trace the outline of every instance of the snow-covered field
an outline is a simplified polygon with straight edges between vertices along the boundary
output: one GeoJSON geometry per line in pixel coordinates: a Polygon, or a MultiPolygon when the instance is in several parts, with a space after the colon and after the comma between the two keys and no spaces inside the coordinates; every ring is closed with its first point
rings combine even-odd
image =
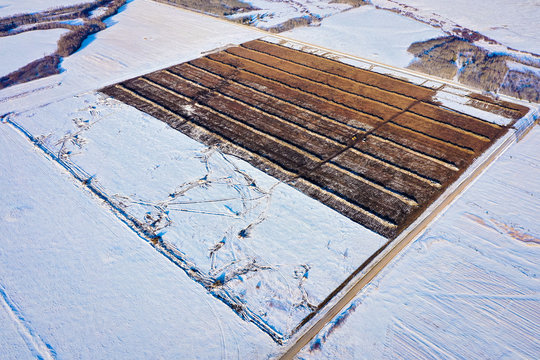
{"type": "Polygon", "coordinates": [[[363,6],[323,19],[319,27],[300,27],[281,34],[290,38],[373,60],[400,67],[405,67],[413,60],[414,56],[406,51],[409,46],[413,42],[426,40],[444,35],[443,32],[430,26],[394,13],[380,10],[372,6],[363,6]]]}
{"type": "Polygon", "coordinates": [[[55,52],[57,48],[57,41],[63,35],[69,31],[65,29],[52,29],[50,30],[33,31],[23,33],[16,35],[0,38],[0,77],[8,74],[24,66],[33,61],[55,52]]]}
{"type": "Polygon", "coordinates": [[[0,123],[0,220],[0,359],[40,358],[44,359],[158,358],[229,358],[248,359],[263,358],[275,345],[270,338],[248,322],[243,321],[226,306],[208,295],[206,291],[122,223],[104,207],[99,206],[100,201],[75,183],[67,173],[47,158],[10,125],[0,123]]]}
{"type": "Polygon", "coordinates": [[[540,255],[540,225],[538,218],[540,191],[540,161],[536,153],[540,145],[540,126],[536,126],[521,142],[515,144],[482,175],[419,239],[414,242],[397,258],[340,314],[302,352],[300,358],[308,359],[411,358],[538,358],[540,354],[540,341],[537,335],[540,331],[540,267],[537,261],[540,255]]]}
{"type": "MultiPolygon", "coordinates": [[[[9,114],[0,125],[0,339],[0,358],[209,358],[266,359],[280,349],[260,328],[240,317],[216,297],[229,296],[267,327],[266,331],[285,337],[305,316],[386,240],[238,159],[198,143],[148,115],[101,94],[95,89],[201,56],[208,51],[260,37],[260,32],[148,0],[135,0],[107,21],[108,28],[87,39],[80,50],[62,62],[63,73],[0,91],[0,114],[9,114]],[[124,219],[134,218],[180,253],[191,277],[159,252],[124,219]],[[87,183],[99,190],[109,203],[89,192],[87,183]],[[88,181],[77,181],[65,168],[88,181]],[[206,289],[196,279],[216,285],[206,289]]],[[[394,357],[416,349],[435,356],[498,354],[535,356],[538,304],[537,258],[540,229],[534,219],[538,209],[538,181],[514,175],[521,172],[534,175],[540,167],[533,153],[540,143],[539,128],[502,158],[419,240],[352,304],[337,326],[327,328],[319,337],[322,351],[304,351],[304,357],[394,357]],[[465,335],[480,333],[474,347],[458,348],[465,335]],[[500,327],[486,327],[492,319],[492,310],[502,314],[500,327]],[[505,339],[505,343],[489,346],[492,338],[505,339]],[[463,313],[476,321],[466,321],[463,313]]],[[[359,27],[354,22],[361,18],[362,32],[353,50],[362,56],[400,66],[408,64],[407,43],[435,36],[440,31],[388,12],[365,7],[324,20],[321,26],[291,31],[296,38],[350,53],[347,43],[337,42],[359,27]]],[[[325,2],[260,1],[253,6],[274,6],[275,19],[293,14],[315,13],[323,17],[347,6],[325,2]]],[[[20,57],[0,57],[0,74],[20,66],[14,62],[43,49],[30,43],[45,32],[29,32],[27,40],[13,43],[20,57]]],[[[0,14],[34,11],[75,1],[12,1],[0,7],[0,14]]],[[[450,93],[440,93],[441,101],[460,110],[472,111],[450,93]]],[[[59,35],[48,32],[39,44],[53,45],[59,35]]],[[[1,50],[7,43],[17,37],[0,38],[1,50]]]]}
{"type": "Polygon", "coordinates": [[[257,33],[214,19],[197,15],[150,1],[139,0],[128,4],[126,10],[111,19],[114,23],[92,39],[78,52],[62,62],[66,73],[2,91],[0,95],[8,94],[0,105],[2,112],[16,112],[8,118],[20,125],[76,173],[89,177],[117,207],[152,228],[174,247],[185,254],[187,261],[202,273],[205,280],[225,282],[222,292],[238,298],[279,336],[285,336],[363,261],[384,243],[385,239],[352,222],[314,200],[264,174],[247,164],[199,144],[155,119],[125,105],[91,91],[82,95],[72,95],[199,56],[202,51],[254,38],[257,33]],[[171,28],[157,24],[183,24],[187,30],[171,37],[171,28]]]}
{"type": "Polygon", "coordinates": [[[280,334],[286,336],[311,310],[310,305],[316,306],[360,264],[384,243],[385,239],[340,215],[336,212],[243,162],[202,145],[155,119],[115,100],[91,93],[70,98],[18,114],[10,115],[8,119],[23,127],[71,168],[87,177],[107,195],[115,205],[143,223],[147,223],[168,242],[187,256],[189,262],[204,274],[207,280],[225,282],[224,291],[240,298],[253,311],[280,334]]]}
{"type": "Polygon", "coordinates": [[[540,12],[540,3],[536,0],[523,0],[513,1],[499,0],[479,1],[457,0],[450,1],[442,0],[371,0],[374,5],[387,9],[398,9],[428,23],[436,24],[446,30],[451,31],[458,25],[462,27],[477,31],[511,48],[524,51],[540,54],[540,26],[538,19],[540,12]]]}

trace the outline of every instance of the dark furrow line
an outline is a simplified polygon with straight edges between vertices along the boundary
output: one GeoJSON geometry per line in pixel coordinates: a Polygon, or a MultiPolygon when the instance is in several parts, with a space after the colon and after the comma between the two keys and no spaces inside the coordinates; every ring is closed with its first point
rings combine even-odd
{"type": "MultiPolygon", "coordinates": [[[[325,70],[316,68],[309,65],[300,63],[300,62],[278,56],[269,52],[265,52],[259,49],[254,49],[246,47],[245,44],[240,44],[240,47],[251,51],[269,56],[307,68],[333,76],[351,81],[355,83],[359,84],[395,95],[405,97],[412,100],[421,100],[421,102],[427,105],[432,105],[436,106],[438,105],[426,99],[419,99],[413,96],[412,96],[387,89],[371,84],[366,83],[350,77],[340,74],[333,73],[325,70]]],[[[439,123],[448,125],[450,126],[480,136],[487,137],[484,135],[461,127],[417,112],[410,110],[408,111],[414,114],[426,118],[439,123]]],[[[458,113],[469,118],[491,125],[499,126],[468,114],[462,113],[448,108],[444,108],[447,112],[458,113]]],[[[401,109],[397,106],[393,105],[368,97],[365,97],[372,100],[381,102],[384,104],[401,109]]],[[[359,96],[362,96],[340,88],[337,89],[359,96]]],[[[433,95],[435,95],[436,91],[435,89],[433,95]]],[[[296,51],[298,50],[292,49],[290,49],[296,51]]],[[[278,69],[282,71],[286,70],[278,69]]],[[[257,61],[252,59],[251,59],[253,61],[257,61]]],[[[349,65],[344,63],[343,63],[345,65],[349,65]]]]}
{"type": "MultiPolygon", "coordinates": [[[[242,123],[248,127],[262,133],[271,138],[275,138],[287,144],[295,151],[300,153],[304,152],[320,160],[322,160],[320,156],[305,148],[291,142],[291,141],[276,134],[272,134],[258,128],[248,122],[246,122],[234,116],[226,114],[222,111],[206,103],[198,104],[213,110],[224,117],[232,119],[242,123]]],[[[409,204],[412,202],[416,203],[416,200],[410,196],[390,187],[386,186],[378,181],[369,177],[364,174],[358,174],[357,177],[367,185],[385,193],[389,193],[400,200],[409,204]]],[[[196,99],[184,94],[179,93],[175,90],[165,85],[157,83],[153,80],[142,77],[145,81],[149,82],[155,86],[160,87],[180,96],[196,101],[196,99]]],[[[339,167],[345,176],[352,176],[346,173],[349,173],[356,176],[356,173],[345,168],[339,167]]],[[[209,89],[207,90],[211,91],[213,90],[209,89]]]]}
{"type": "MultiPolygon", "coordinates": [[[[261,157],[274,166],[279,169],[283,169],[284,174],[289,173],[295,174],[284,182],[291,183],[298,180],[305,181],[323,193],[330,193],[355,208],[361,209],[364,213],[386,227],[390,226],[392,227],[397,225],[394,220],[378,213],[375,211],[336,191],[317,184],[308,179],[298,175],[294,169],[287,170],[286,167],[277,163],[272,159],[265,155],[249,149],[245,146],[235,141],[227,136],[220,133],[217,133],[204,125],[204,123],[195,122],[192,120],[186,119],[186,121],[195,126],[203,128],[206,131],[235,145],[243,149],[254,156],[261,157]]],[[[147,98],[147,97],[135,90],[127,88],[126,90],[135,94],[151,104],[168,109],[167,107],[147,98]]],[[[123,85],[120,85],[122,90],[123,85]]]]}
{"type": "Polygon", "coordinates": [[[467,146],[460,145],[452,142],[451,141],[439,138],[432,135],[427,134],[423,132],[392,121],[389,121],[388,124],[391,124],[408,130],[429,138],[437,141],[444,144],[449,145],[461,151],[462,151],[473,154],[475,153],[475,150],[467,146]]]}
{"type": "Polygon", "coordinates": [[[398,190],[392,188],[377,180],[370,179],[365,175],[338,163],[336,159],[329,161],[329,164],[336,167],[340,169],[344,172],[349,172],[357,177],[361,177],[366,179],[386,189],[391,192],[404,198],[409,200],[408,204],[412,206],[418,206],[419,203],[415,196],[398,190]]]}
{"type": "Polygon", "coordinates": [[[377,155],[354,147],[350,150],[356,152],[363,154],[364,156],[373,158],[388,165],[390,167],[395,167],[401,169],[404,173],[409,172],[419,178],[424,179],[424,181],[435,187],[440,187],[442,184],[437,180],[428,176],[419,173],[415,170],[411,168],[406,168],[400,165],[396,164],[377,155]]]}
{"type": "MultiPolygon", "coordinates": [[[[406,86],[419,88],[423,90],[433,91],[433,89],[431,88],[411,83],[402,79],[397,78],[391,76],[387,74],[375,73],[377,75],[390,80],[398,82],[406,86]]],[[[323,60],[337,64],[343,66],[347,68],[357,70],[355,71],[361,70],[367,72],[371,72],[368,70],[362,69],[346,63],[340,61],[325,57],[321,55],[309,52],[305,52],[308,54],[323,60]]],[[[279,44],[274,43],[261,39],[257,39],[256,41],[264,42],[268,44],[277,46],[289,51],[296,52],[302,54],[302,51],[289,47],[279,44]]],[[[399,93],[400,95],[407,96],[407,95],[399,93]]]]}
{"type": "MultiPolygon", "coordinates": [[[[470,98],[472,100],[478,101],[484,103],[494,106],[495,106],[504,110],[507,110],[521,114],[521,110],[515,107],[511,107],[503,105],[502,104],[479,97],[471,96],[471,94],[467,94],[466,97],[470,98]]],[[[513,104],[508,104],[511,105],[515,105],[513,104]]]]}
{"type": "MultiPolygon", "coordinates": [[[[211,90],[220,95],[241,103],[247,106],[252,107],[263,113],[276,117],[286,122],[300,127],[310,133],[320,136],[337,145],[347,145],[347,143],[330,137],[322,132],[318,131],[312,130],[302,124],[289,120],[262,108],[258,104],[249,103],[237,97],[230,94],[226,94],[219,90],[212,89],[207,86],[178,74],[171,72],[168,70],[164,70],[164,72],[200,87],[211,90]]],[[[374,160],[381,163],[390,168],[397,168],[399,172],[409,173],[419,178],[433,186],[440,186],[440,183],[436,180],[427,176],[425,176],[410,168],[406,168],[378,156],[362,150],[354,149],[356,151],[360,153],[365,157],[370,157],[374,160]]],[[[263,93],[264,96],[271,97],[263,93]]],[[[276,99],[275,97],[270,99],[276,99]]]]}
{"type": "MultiPolygon", "coordinates": [[[[283,82],[279,80],[272,79],[265,76],[237,66],[228,64],[223,62],[219,60],[209,59],[225,65],[229,65],[240,71],[244,71],[253,75],[259,76],[273,82],[275,82],[293,89],[306,93],[324,100],[330,103],[336,104],[358,113],[362,115],[366,115],[373,118],[374,117],[383,121],[382,123],[377,124],[376,128],[390,121],[388,120],[373,114],[368,113],[350,106],[330,99],[326,97],[312,92],[307,90],[294,87],[283,82]]],[[[453,143],[451,141],[442,139],[413,128],[405,127],[409,130],[430,138],[434,139],[438,141],[442,141],[455,146],[462,149],[470,149],[470,148],[453,143]]],[[[395,114],[390,117],[390,119],[394,119],[403,114],[420,101],[416,100],[406,108],[395,114]]],[[[373,129],[368,131],[368,134],[364,134],[364,137],[368,136],[370,132],[374,131],[373,129]]]]}
{"type": "Polygon", "coordinates": [[[371,118],[375,118],[375,120],[380,122],[386,120],[382,117],[378,116],[367,113],[360,110],[344,104],[331,100],[327,98],[311,92],[307,91],[303,89],[292,86],[278,80],[272,79],[260,74],[244,69],[238,67],[230,64],[225,63],[221,61],[210,58],[205,58],[207,59],[221,64],[230,66],[236,69],[264,79],[287,87],[296,91],[304,93],[317,98],[322,99],[330,103],[347,109],[355,112],[361,115],[366,116],[371,118]]]}
{"type": "Polygon", "coordinates": [[[435,162],[440,164],[453,171],[459,171],[459,167],[452,160],[448,160],[435,155],[428,154],[422,151],[414,149],[411,146],[399,143],[392,139],[387,137],[382,134],[371,134],[370,136],[380,139],[385,142],[391,143],[398,147],[402,148],[409,151],[414,154],[420,154],[422,157],[434,160],[435,162]]]}
{"type": "MultiPolygon", "coordinates": [[[[399,143],[394,140],[378,134],[372,134],[371,136],[375,137],[400,148],[406,149],[413,154],[442,165],[454,171],[459,171],[457,165],[453,162],[437,156],[428,154],[420,150],[415,149],[405,144],[399,143]]],[[[367,132],[367,129],[355,126],[323,114],[314,111],[303,107],[294,103],[289,100],[269,94],[252,86],[237,81],[233,79],[229,80],[241,87],[245,87],[251,90],[264,95],[270,98],[278,99],[291,105],[302,109],[303,111],[307,111],[317,115],[325,119],[328,119],[334,122],[337,122],[354,130],[362,132],[367,132]]],[[[187,65],[220,78],[225,78],[220,74],[208,69],[206,69],[195,64],[190,63],[186,63],[187,65]]],[[[178,74],[173,68],[171,72],[178,74]]],[[[231,65],[223,64],[224,65],[233,68],[231,65]]],[[[218,62],[211,59],[208,59],[212,61],[218,62]]]]}
{"type": "Polygon", "coordinates": [[[212,106],[205,103],[198,103],[196,97],[192,97],[181,93],[164,85],[142,76],[141,78],[150,83],[156,87],[160,87],[171,93],[179,97],[183,97],[194,103],[194,105],[198,105],[206,108],[213,112],[217,113],[226,119],[229,118],[236,122],[241,123],[247,127],[258,132],[263,133],[266,137],[274,138],[280,141],[285,143],[294,150],[298,149],[299,154],[303,152],[310,156],[321,160],[321,157],[309,150],[303,148],[278,135],[272,134],[260,129],[255,127],[251,124],[235,116],[229,115],[225,113],[221,110],[217,109],[212,106]]]}
{"type": "MultiPolygon", "coordinates": [[[[230,55],[244,59],[255,63],[262,66],[268,67],[275,70],[282,72],[294,77],[326,87],[329,87],[336,90],[355,96],[372,101],[378,103],[384,104],[386,106],[394,108],[396,110],[402,110],[402,108],[396,105],[391,104],[383,101],[372,98],[368,96],[357,94],[353,92],[328,84],[323,83],[291,72],[268,64],[263,63],[257,60],[251,59],[237,54],[231,53],[228,48],[225,52],[230,55]]],[[[319,71],[318,69],[312,68],[314,70],[319,71]]],[[[375,114],[371,116],[376,116],[375,114]]]]}
{"type": "MultiPolygon", "coordinates": [[[[366,128],[358,127],[344,122],[338,119],[328,116],[307,108],[305,108],[291,101],[284,98],[269,94],[250,85],[239,82],[233,79],[229,79],[229,81],[242,87],[245,87],[253,91],[273,99],[284,102],[298,108],[300,108],[304,111],[312,113],[322,118],[331,120],[332,122],[336,122],[353,129],[357,131],[366,132],[367,130],[366,128]]],[[[190,66],[202,71],[210,74],[217,77],[224,78],[224,76],[211,70],[203,68],[195,64],[188,63],[186,64],[190,66]]],[[[168,70],[178,75],[178,73],[174,70],[168,70]]],[[[227,64],[223,64],[223,65],[233,67],[227,64]]],[[[254,76],[258,76],[255,73],[254,76]]],[[[215,61],[210,59],[208,60],[215,61]]]]}
{"type": "MultiPolygon", "coordinates": [[[[309,65],[305,64],[289,59],[284,58],[258,49],[254,49],[246,47],[245,44],[240,44],[240,47],[256,52],[263,54],[269,55],[281,60],[290,62],[304,67],[322,72],[326,74],[338,77],[349,80],[362,85],[392,94],[400,96],[405,97],[412,100],[418,99],[409,95],[400,93],[374,85],[359,81],[359,80],[339,74],[334,73],[321,69],[316,68],[309,65]]],[[[346,66],[348,64],[342,63],[346,66]]],[[[264,41],[263,39],[259,41],[264,41]]],[[[295,50],[294,48],[290,50],[295,50]]]]}
{"type": "MultiPolygon", "coordinates": [[[[203,129],[212,135],[220,139],[222,139],[252,154],[265,159],[267,161],[280,168],[286,174],[290,176],[289,174],[294,174],[291,176],[296,176],[296,170],[289,168],[283,164],[279,165],[266,154],[261,154],[253,150],[249,149],[244,145],[224,134],[216,132],[202,122],[186,118],[186,122],[189,122],[193,126],[199,127],[203,129]]],[[[148,98],[143,94],[136,90],[128,88],[124,88],[121,84],[121,89],[126,90],[133,93],[148,102],[154,106],[164,108],[172,112],[175,112],[164,105],[160,104],[153,100],[148,98]]]]}
{"type": "Polygon", "coordinates": [[[301,124],[287,119],[263,109],[259,105],[247,102],[237,97],[230,94],[226,94],[221,90],[212,88],[208,86],[185,77],[182,75],[175,73],[168,70],[163,71],[176,77],[180,78],[185,81],[206,89],[237,102],[244,104],[245,106],[252,107],[258,111],[266,114],[270,116],[279,118],[279,119],[292,125],[300,127],[306,131],[313,134],[318,137],[323,137],[329,141],[333,142],[337,145],[347,145],[343,142],[329,137],[323,133],[312,130],[305,126],[301,124]]]}

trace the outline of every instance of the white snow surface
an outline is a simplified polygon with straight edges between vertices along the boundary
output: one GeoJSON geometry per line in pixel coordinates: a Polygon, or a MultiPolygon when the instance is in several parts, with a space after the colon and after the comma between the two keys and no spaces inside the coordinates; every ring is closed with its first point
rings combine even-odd
{"type": "Polygon", "coordinates": [[[513,61],[507,61],[506,63],[509,69],[511,70],[520,72],[525,73],[531,73],[537,76],[538,77],[540,77],[540,68],[529,66],[513,61]]]}
{"type": "Polygon", "coordinates": [[[69,31],[65,29],[51,29],[49,30],[30,31],[15,35],[4,37],[0,37],[0,77],[8,74],[28,64],[33,61],[55,52],[57,48],[57,41],[63,35],[69,31]]]}
{"type": "Polygon", "coordinates": [[[90,0],[7,0],[0,2],[0,18],[7,17],[19,14],[33,13],[40,12],[54,8],[62,7],[85,3],[92,1],[90,0]]]}
{"type": "Polygon", "coordinates": [[[115,218],[113,214],[99,205],[98,200],[72,181],[71,177],[33,147],[31,143],[8,124],[0,124],[0,189],[0,317],[2,324],[0,330],[1,358],[16,359],[28,357],[48,359],[57,358],[103,359],[110,358],[265,358],[275,345],[270,338],[249,323],[243,321],[226,306],[209,295],[174,265],[115,218]]]}
{"type": "Polygon", "coordinates": [[[540,354],[540,279],[540,267],[538,261],[540,254],[540,224],[537,217],[540,195],[540,161],[537,155],[540,144],[540,126],[536,126],[522,141],[514,145],[500,158],[417,240],[410,245],[340,314],[299,355],[300,359],[416,358],[538,358],[540,354]]]}
{"type": "Polygon", "coordinates": [[[443,32],[430,26],[394,13],[377,9],[372,6],[361,6],[361,7],[344,12],[322,20],[319,27],[300,27],[281,34],[293,39],[314,44],[319,46],[395,66],[406,67],[415,57],[406,50],[412,42],[427,40],[444,35],[443,32]]]}
{"type": "Polygon", "coordinates": [[[538,0],[518,0],[514,1],[498,0],[477,1],[461,0],[370,0],[374,5],[389,9],[399,9],[427,22],[436,24],[446,30],[452,30],[456,25],[476,31],[514,49],[540,54],[540,24],[538,20],[540,13],[540,4],[538,0]]]}
{"type": "Polygon", "coordinates": [[[136,0],[127,4],[124,10],[108,20],[109,27],[88,39],[80,50],[63,61],[62,66],[66,71],[58,75],[0,91],[0,113],[15,112],[10,117],[76,170],[91,177],[114,202],[140,221],[151,223],[161,216],[162,220],[155,223],[156,231],[162,232],[163,238],[182,252],[209,279],[227,279],[227,291],[244,300],[249,308],[284,337],[310,311],[307,305],[317,305],[357,266],[386,240],[334,211],[243,162],[203,146],[157,120],[123,104],[95,93],[94,89],[198,57],[202,52],[250,40],[260,36],[257,31],[148,0],[136,0]],[[251,177],[257,185],[251,185],[251,177]]]}

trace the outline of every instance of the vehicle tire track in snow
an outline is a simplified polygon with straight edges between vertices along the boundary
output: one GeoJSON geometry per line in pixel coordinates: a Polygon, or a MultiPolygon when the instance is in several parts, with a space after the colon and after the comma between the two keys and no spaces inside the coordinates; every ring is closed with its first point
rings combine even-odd
{"type": "Polygon", "coordinates": [[[38,359],[48,360],[52,360],[56,359],[56,353],[52,346],[44,342],[34,329],[31,326],[22,313],[15,302],[11,300],[1,283],[0,285],[0,303],[10,318],[12,318],[22,339],[23,339],[31,353],[38,359]]]}

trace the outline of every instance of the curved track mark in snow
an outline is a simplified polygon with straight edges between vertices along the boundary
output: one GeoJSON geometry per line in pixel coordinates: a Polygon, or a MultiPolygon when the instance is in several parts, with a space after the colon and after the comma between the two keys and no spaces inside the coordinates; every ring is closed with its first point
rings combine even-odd
{"type": "Polygon", "coordinates": [[[44,342],[41,338],[25,319],[21,311],[18,307],[16,303],[11,300],[6,292],[4,287],[0,283],[0,305],[4,308],[6,312],[13,320],[21,337],[24,341],[30,351],[37,359],[50,360],[56,359],[56,353],[52,346],[44,342]]]}

